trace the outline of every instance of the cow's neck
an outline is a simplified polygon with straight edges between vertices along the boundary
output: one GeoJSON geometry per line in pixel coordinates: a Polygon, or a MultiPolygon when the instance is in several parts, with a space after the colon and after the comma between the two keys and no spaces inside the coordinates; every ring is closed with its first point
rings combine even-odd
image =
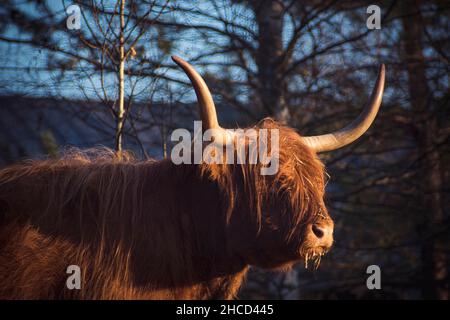
{"type": "MultiPolygon", "coordinates": [[[[150,246],[151,252],[136,253],[142,258],[138,269],[143,268],[143,273],[136,269],[137,282],[145,286],[149,283],[161,288],[163,297],[165,292],[170,293],[163,288],[171,288],[170,292],[176,298],[205,298],[228,299],[235,296],[247,271],[248,267],[245,263],[233,250],[227,237],[227,223],[224,215],[222,195],[216,185],[205,177],[199,177],[197,168],[193,166],[177,166],[167,161],[163,161],[158,169],[160,173],[156,181],[152,181],[153,193],[148,195],[149,206],[153,203],[165,203],[147,216],[149,220],[145,224],[149,226],[150,232],[159,235],[151,238],[153,242],[150,246]]],[[[140,248],[149,248],[143,244],[140,248]]]]}

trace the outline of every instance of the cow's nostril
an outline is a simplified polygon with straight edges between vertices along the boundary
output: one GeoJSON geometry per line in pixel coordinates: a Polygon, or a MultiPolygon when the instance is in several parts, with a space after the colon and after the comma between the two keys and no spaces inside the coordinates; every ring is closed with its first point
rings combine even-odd
{"type": "Polygon", "coordinates": [[[315,223],[310,225],[309,234],[309,239],[312,246],[324,248],[326,250],[332,246],[333,240],[333,222],[330,220],[328,220],[323,223],[315,223]]]}
{"type": "Polygon", "coordinates": [[[321,238],[324,236],[324,232],[323,229],[316,225],[312,225],[312,230],[315,236],[320,239],[321,238]]]}

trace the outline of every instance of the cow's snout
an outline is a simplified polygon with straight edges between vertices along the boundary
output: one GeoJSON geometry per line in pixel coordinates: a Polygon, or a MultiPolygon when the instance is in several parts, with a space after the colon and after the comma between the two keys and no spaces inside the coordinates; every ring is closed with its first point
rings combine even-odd
{"type": "Polygon", "coordinates": [[[333,238],[334,224],[331,219],[327,219],[319,222],[314,223],[309,226],[308,231],[309,234],[308,237],[312,247],[323,249],[321,250],[326,251],[332,246],[333,242],[333,238]]]}

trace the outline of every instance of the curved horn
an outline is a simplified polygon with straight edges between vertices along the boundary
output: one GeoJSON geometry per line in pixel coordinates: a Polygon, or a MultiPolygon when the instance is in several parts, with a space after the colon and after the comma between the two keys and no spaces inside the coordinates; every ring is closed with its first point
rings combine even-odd
{"type": "Polygon", "coordinates": [[[195,91],[199,105],[201,119],[203,123],[203,128],[206,132],[207,129],[220,129],[217,117],[215,105],[211,94],[204,80],[189,63],[177,56],[171,56],[172,60],[176,63],[182,68],[189,78],[195,90],[195,91]]]}
{"type": "Polygon", "coordinates": [[[385,78],[385,65],[381,64],[377,80],[377,81],[368,103],[360,115],[351,123],[342,129],[328,134],[315,136],[303,137],[305,143],[317,152],[322,152],[334,150],[345,146],[353,142],[366,132],[374,120],[381,104],[384,90],[385,78]]]}

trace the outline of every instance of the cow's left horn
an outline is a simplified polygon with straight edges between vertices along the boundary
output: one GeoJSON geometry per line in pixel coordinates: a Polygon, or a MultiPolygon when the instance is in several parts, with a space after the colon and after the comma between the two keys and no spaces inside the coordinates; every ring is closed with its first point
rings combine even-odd
{"type": "MultiPolygon", "coordinates": [[[[217,117],[215,105],[211,94],[205,82],[201,76],[197,72],[189,63],[177,56],[172,56],[172,60],[180,66],[185,72],[189,78],[195,90],[200,110],[200,115],[202,120],[202,124],[203,130],[212,129],[216,129],[216,134],[223,135],[225,138],[226,131],[220,127],[217,117]]],[[[217,135],[215,139],[218,139],[217,135]]]]}
{"type": "Polygon", "coordinates": [[[383,63],[380,67],[379,73],[375,87],[371,95],[369,102],[360,115],[351,123],[342,129],[328,134],[315,136],[303,137],[305,143],[317,152],[322,152],[334,150],[345,146],[353,142],[366,132],[374,120],[381,104],[384,90],[385,78],[385,67],[383,63]]]}

